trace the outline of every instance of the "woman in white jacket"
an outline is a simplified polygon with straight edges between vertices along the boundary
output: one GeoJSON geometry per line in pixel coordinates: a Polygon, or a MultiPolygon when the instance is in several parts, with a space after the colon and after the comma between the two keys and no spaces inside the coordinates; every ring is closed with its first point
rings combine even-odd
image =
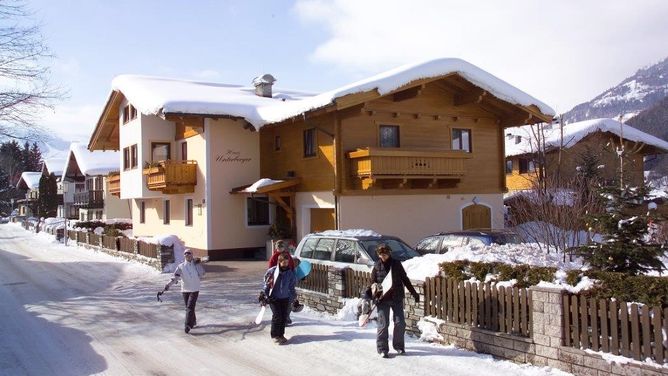
{"type": "Polygon", "coordinates": [[[199,293],[200,287],[200,279],[204,277],[205,273],[204,269],[199,259],[194,259],[192,252],[188,248],[184,252],[185,261],[178,265],[170,282],[165,286],[165,290],[168,290],[170,286],[181,280],[181,290],[184,300],[186,313],[185,320],[185,333],[189,333],[192,328],[196,326],[196,319],[195,308],[199,293]]]}

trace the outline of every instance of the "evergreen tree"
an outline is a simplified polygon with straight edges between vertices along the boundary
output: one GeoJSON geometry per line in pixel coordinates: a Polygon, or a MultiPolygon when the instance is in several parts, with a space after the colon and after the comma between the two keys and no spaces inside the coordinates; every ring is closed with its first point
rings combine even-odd
{"type": "Polygon", "coordinates": [[[594,268],[600,270],[618,272],[634,275],[652,270],[660,271],[665,268],[660,259],[666,251],[660,245],[647,243],[648,225],[650,218],[647,213],[643,214],[631,215],[630,212],[643,212],[644,199],[649,191],[644,187],[632,187],[606,186],[599,188],[597,192],[604,201],[605,212],[592,215],[588,218],[591,229],[603,235],[603,241],[599,244],[590,245],[582,248],[584,259],[594,268]]]}
{"type": "Polygon", "coordinates": [[[36,143],[33,143],[32,148],[29,143],[25,142],[22,150],[21,151],[21,158],[23,167],[23,171],[27,171],[36,172],[40,171],[41,163],[41,153],[36,143]]]}
{"type": "Polygon", "coordinates": [[[58,203],[57,194],[57,180],[53,172],[49,175],[42,175],[39,184],[39,195],[37,205],[37,215],[41,217],[56,217],[58,203]]]}
{"type": "Polygon", "coordinates": [[[16,140],[12,140],[0,144],[0,169],[4,170],[8,176],[10,185],[15,187],[20,177],[21,173],[25,171],[20,146],[16,140]]]}

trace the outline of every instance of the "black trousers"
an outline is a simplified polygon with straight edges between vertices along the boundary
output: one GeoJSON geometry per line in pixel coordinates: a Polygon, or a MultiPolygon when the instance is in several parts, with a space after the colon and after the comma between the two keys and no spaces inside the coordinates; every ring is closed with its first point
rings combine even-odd
{"type": "Polygon", "coordinates": [[[270,303],[270,307],[272,311],[271,338],[275,338],[284,336],[285,330],[286,321],[289,313],[288,309],[289,303],[289,298],[281,299],[274,300],[270,303]]]}
{"type": "Polygon", "coordinates": [[[194,327],[196,323],[196,316],[195,311],[196,303],[198,298],[199,290],[194,292],[182,292],[183,297],[185,305],[185,309],[186,313],[185,318],[185,326],[194,327]]]}
{"type": "Polygon", "coordinates": [[[387,352],[389,351],[388,341],[389,335],[389,328],[390,310],[392,310],[392,317],[394,324],[392,340],[394,350],[405,350],[404,337],[406,324],[405,323],[404,303],[403,299],[391,299],[393,300],[381,302],[377,306],[378,317],[377,328],[377,349],[378,353],[387,352]]]}

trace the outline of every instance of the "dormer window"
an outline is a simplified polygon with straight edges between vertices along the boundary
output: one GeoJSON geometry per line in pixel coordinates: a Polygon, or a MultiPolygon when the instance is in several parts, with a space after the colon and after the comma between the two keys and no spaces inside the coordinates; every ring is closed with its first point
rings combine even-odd
{"type": "Polygon", "coordinates": [[[123,108],[122,120],[122,124],[125,124],[137,118],[137,112],[135,108],[130,103],[123,108]]]}

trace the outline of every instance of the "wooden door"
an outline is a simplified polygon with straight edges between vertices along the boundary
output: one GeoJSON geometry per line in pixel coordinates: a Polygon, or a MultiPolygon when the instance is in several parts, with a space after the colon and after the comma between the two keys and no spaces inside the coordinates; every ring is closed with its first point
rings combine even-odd
{"type": "Polygon", "coordinates": [[[335,216],[335,212],[333,208],[329,209],[315,208],[310,208],[310,232],[319,232],[327,230],[332,230],[336,228],[335,216]]]}
{"type": "Polygon", "coordinates": [[[482,205],[475,204],[465,207],[462,211],[462,230],[481,228],[491,228],[491,211],[489,207],[482,205]]]}

